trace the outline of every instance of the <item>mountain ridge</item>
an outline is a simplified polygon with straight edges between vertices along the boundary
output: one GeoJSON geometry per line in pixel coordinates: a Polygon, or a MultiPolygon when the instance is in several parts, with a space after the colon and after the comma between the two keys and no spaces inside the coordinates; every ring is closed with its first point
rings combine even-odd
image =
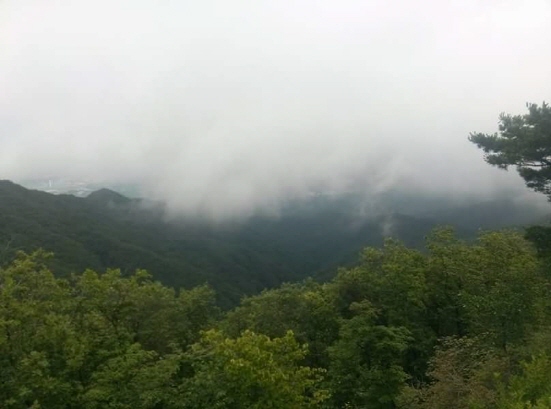
{"type": "MultiPolygon", "coordinates": [[[[358,253],[364,246],[380,246],[385,236],[392,235],[404,241],[407,245],[421,247],[425,236],[438,222],[392,212],[376,217],[360,217],[358,198],[320,199],[292,205],[277,218],[257,216],[231,227],[222,227],[183,218],[170,224],[163,216],[163,209],[143,207],[141,199],[131,199],[110,189],[100,189],[83,198],[69,195],[55,195],[35,190],[30,190],[9,181],[0,181],[0,234],[1,262],[7,262],[17,250],[32,251],[40,247],[56,253],[54,269],[61,275],[90,268],[101,270],[112,267],[130,273],[139,268],[148,269],[158,281],[176,287],[189,287],[208,283],[216,289],[223,305],[233,305],[244,295],[257,293],[262,289],[277,286],[283,282],[301,280],[309,276],[330,277],[338,265],[346,265],[356,261],[358,253]]],[[[474,233],[476,226],[462,229],[461,235],[467,236],[474,233]]]]}

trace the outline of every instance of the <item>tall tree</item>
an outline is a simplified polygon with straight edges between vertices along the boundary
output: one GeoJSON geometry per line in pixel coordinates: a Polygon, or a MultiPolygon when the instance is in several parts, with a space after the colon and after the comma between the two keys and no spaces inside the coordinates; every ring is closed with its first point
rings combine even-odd
{"type": "Polygon", "coordinates": [[[403,368],[404,355],[410,342],[413,341],[410,331],[404,327],[377,325],[377,312],[369,301],[365,301],[358,303],[353,303],[350,308],[355,317],[343,321],[340,331],[340,339],[330,348],[331,364],[328,372],[330,385],[332,390],[332,402],[335,408],[357,408],[390,409],[395,408],[395,399],[403,388],[408,377],[403,368]]]}
{"type": "Polygon", "coordinates": [[[499,132],[493,134],[471,133],[469,140],[474,143],[485,152],[485,161],[491,165],[506,169],[510,166],[516,166],[518,172],[525,181],[527,186],[548,196],[551,202],[551,107],[544,101],[541,106],[534,104],[527,104],[528,114],[514,116],[502,113],[499,118],[499,132]]]}
{"type": "Polygon", "coordinates": [[[186,363],[181,367],[186,376],[180,390],[184,409],[197,409],[201,408],[228,409],[246,408],[253,409],[276,409],[281,408],[298,409],[317,408],[328,396],[327,390],[321,388],[323,371],[300,365],[307,352],[307,346],[298,344],[290,330],[282,338],[272,338],[246,330],[237,339],[227,338],[221,331],[211,330],[203,333],[201,340],[192,346],[186,354],[186,363]]]}
{"type": "Polygon", "coordinates": [[[237,336],[243,331],[248,329],[271,337],[283,337],[288,330],[292,330],[298,342],[308,345],[308,353],[305,359],[308,366],[327,367],[328,361],[328,355],[327,348],[338,338],[339,326],[338,315],[333,305],[331,295],[324,291],[325,287],[312,281],[299,284],[286,284],[278,289],[265,291],[260,295],[244,299],[241,305],[228,314],[226,320],[222,323],[222,327],[230,336],[237,336]]]}

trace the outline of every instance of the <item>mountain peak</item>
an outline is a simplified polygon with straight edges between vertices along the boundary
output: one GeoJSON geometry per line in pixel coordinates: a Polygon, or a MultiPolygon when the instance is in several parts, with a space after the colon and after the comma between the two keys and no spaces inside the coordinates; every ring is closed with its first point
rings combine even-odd
{"type": "Polygon", "coordinates": [[[19,188],[23,189],[23,187],[17,184],[10,180],[4,179],[0,179],[0,187],[7,189],[19,188]]]}
{"type": "Polygon", "coordinates": [[[106,205],[113,204],[119,205],[123,204],[127,204],[132,201],[127,197],[119,193],[107,188],[103,188],[93,192],[86,197],[86,200],[106,205]]]}

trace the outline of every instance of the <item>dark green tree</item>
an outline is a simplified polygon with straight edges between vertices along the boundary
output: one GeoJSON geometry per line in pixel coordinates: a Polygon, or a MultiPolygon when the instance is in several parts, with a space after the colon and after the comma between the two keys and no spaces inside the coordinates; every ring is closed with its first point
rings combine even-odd
{"type": "Polygon", "coordinates": [[[331,294],[337,309],[342,317],[346,319],[357,317],[351,308],[355,304],[368,301],[378,313],[374,319],[376,324],[387,327],[403,327],[408,329],[416,342],[408,343],[404,363],[406,372],[414,378],[422,377],[426,369],[426,362],[435,341],[433,332],[427,322],[426,302],[429,295],[429,289],[426,284],[426,256],[417,250],[409,249],[401,243],[392,239],[387,239],[382,249],[366,248],[361,254],[359,266],[348,269],[342,269],[334,280],[327,285],[327,292],[331,294]]]}
{"type": "Polygon", "coordinates": [[[410,331],[404,327],[377,325],[377,312],[367,300],[359,303],[352,304],[350,308],[355,317],[343,321],[340,332],[340,338],[330,349],[331,363],[328,374],[332,391],[332,400],[334,407],[343,408],[359,408],[390,409],[395,408],[395,399],[403,388],[408,377],[403,368],[404,355],[408,345],[412,340],[410,331]]]}
{"type": "Polygon", "coordinates": [[[298,342],[308,344],[308,353],[305,359],[308,366],[327,367],[328,362],[327,349],[338,337],[339,327],[339,318],[330,295],[324,289],[325,287],[312,281],[299,284],[286,284],[277,289],[265,291],[257,296],[245,298],[240,305],[228,314],[226,320],[222,323],[222,327],[230,336],[237,336],[244,330],[249,330],[272,337],[283,337],[288,330],[292,330],[298,342]]]}
{"type": "Polygon", "coordinates": [[[528,187],[544,194],[551,200],[551,107],[544,101],[541,106],[534,104],[527,104],[528,114],[514,116],[502,113],[499,118],[499,132],[494,134],[472,133],[468,139],[484,151],[486,163],[506,170],[510,166],[516,166],[518,172],[525,181],[528,187]]]}

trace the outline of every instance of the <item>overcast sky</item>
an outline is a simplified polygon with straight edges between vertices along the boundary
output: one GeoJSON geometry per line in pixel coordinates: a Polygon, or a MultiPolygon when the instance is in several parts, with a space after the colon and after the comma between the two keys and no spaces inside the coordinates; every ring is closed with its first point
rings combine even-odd
{"type": "Polygon", "coordinates": [[[506,188],[517,194],[527,192],[518,176],[491,168],[483,162],[481,152],[466,140],[470,131],[495,132],[499,112],[525,113],[525,103],[551,100],[551,0],[483,0],[476,1],[338,0],[268,1],[208,0],[200,1],[86,0],[4,0],[0,2],[0,180],[56,176],[97,181],[140,183],[148,194],[167,201],[173,209],[188,213],[223,214],[247,214],[277,205],[281,200],[315,189],[339,190],[357,186],[376,194],[392,187],[405,187],[423,192],[486,197],[506,188]]]}

